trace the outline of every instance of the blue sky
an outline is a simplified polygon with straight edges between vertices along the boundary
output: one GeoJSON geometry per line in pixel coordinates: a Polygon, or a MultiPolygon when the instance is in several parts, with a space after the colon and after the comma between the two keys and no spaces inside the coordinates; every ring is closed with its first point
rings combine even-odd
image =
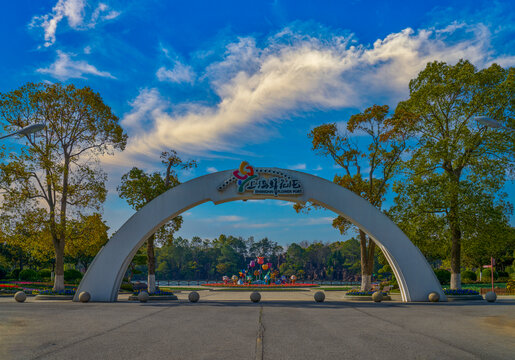
{"type": "MultiPolygon", "coordinates": [[[[314,127],[327,122],[343,122],[351,115],[377,103],[393,106],[408,95],[408,83],[429,61],[438,60],[454,63],[461,58],[467,58],[480,68],[495,62],[506,67],[515,65],[515,15],[510,1],[435,1],[431,2],[337,1],[125,1],[67,0],[37,1],[1,2],[0,31],[3,49],[0,59],[0,92],[12,91],[26,82],[58,81],[92,87],[116,113],[129,136],[128,148],[122,153],[102,159],[102,166],[109,175],[109,195],[104,207],[104,217],[114,232],[133,212],[118,196],[116,189],[122,175],[135,165],[150,171],[160,170],[159,153],[170,148],[176,149],[184,159],[197,159],[199,168],[179,174],[182,182],[213,171],[236,168],[243,159],[256,166],[272,166],[302,170],[331,180],[338,171],[329,160],[317,156],[311,151],[307,133],[314,127]]],[[[231,203],[220,205],[205,204],[184,213],[184,224],[179,235],[189,238],[195,235],[212,238],[222,233],[260,238],[266,236],[283,244],[306,240],[336,241],[343,238],[330,225],[334,214],[326,210],[298,216],[287,203],[266,200],[261,202],[231,203]]],[[[512,198],[515,194],[514,183],[510,182],[505,188],[512,198]]]]}

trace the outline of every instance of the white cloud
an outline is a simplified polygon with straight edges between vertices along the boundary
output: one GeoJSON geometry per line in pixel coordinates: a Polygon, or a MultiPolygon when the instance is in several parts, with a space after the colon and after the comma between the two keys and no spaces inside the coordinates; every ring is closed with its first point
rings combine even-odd
{"type": "Polygon", "coordinates": [[[99,3],[98,5],[93,12],[91,18],[90,23],[87,25],[90,27],[94,27],[99,19],[106,20],[110,20],[115,18],[119,16],[120,12],[114,10],[110,10],[109,6],[103,3],[99,3]]]}
{"type": "Polygon", "coordinates": [[[212,173],[218,172],[218,169],[214,167],[209,167],[205,170],[207,170],[207,172],[212,173]]]}
{"type": "Polygon", "coordinates": [[[176,61],[172,69],[167,69],[164,67],[160,67],[156,73],[157,78],[161,81],[176,83],[188,83],[193,84],[196,76],[191,66],[185,65],[178,61],[176,61]]]}
{"type": "Polygon", "coordinates": [[[227,215],[225,216],[219,216],[215,218],[214,219],[218,222],[237,222],[244,221],[245,219],[245,218],[240,216],[234,215],[227,215]]]}
{"type": "MultiPolygon", "coordinates": [[[[252,38],[244,38],[228,45],[223,60],[209,66],[203,78],[208,80],[220,101],[212,107],[197,103],[181,104],[180,111],[170,111],[172,104],[162,96],[157,89],[143,89],[133,102],[133,109],[122,119],[130,134],[127,149],[112,161],[122,164],[130,162],[136,157],[155,157],[164,148],[170,147],[189,154],[203,154],[221,151],[235,152],[235,139],[244,138],[246,145],[265,141],[273,131],[274,123],[285,121],[303,111],[339,109],[348,107],[363,108],[371,99],[394,102],[407,95],[409,82],[430,61],[438,60],[453,63],[464,57],[480,67],[492,60],[489,54],[489,30],[482,25],[468,26],[453,26],[443,30],[427,29],[416,31],[409,28],[376,41],[372,46],[355,44],[354,38],[334,35],[319,37],[296,33],[287,28],[280,33],[270,38],[266,46],[260,48],[252,38]],[[465,27],[468,37],[453,38],[456,28],[463,32],[465,27]],[[146,122],[145,131],[132,131],[131,123],[139,130],[138,122],[146,122]]],[[[161,75],[164,80],[173,71],[164,69],[161,75]]]]}
{"type": "Polygon", "coordinates": [[[321,225],[332,224],[334,217],[321,217],[317,218],[311,217],[312,218],[307,218],[304,220],[300,221],[302,225],[321,225]]]}
{"type": "Polygon", "coordinates": [[[93,28],[97,24],[98,20],[108,20],[116,18],[120,13],[110,9],[105,3],[99,3],[93,11],[89,20],[86,20],[86,11],[87,9],[85,0],[59,0],[53,8],[51,13],[39,16],[34,16],[29,26],[33,28],[40,27],[44,30],[45,47],[53,45],[56,40],[56,33],[58,24],[65,18],[68,20],[68,25],[75,30],[83,30],[89,28],[93,28]]]}
{"type": "Polygon", "coordinates": [[[316,171],[320,171],[323,170],[322,166],[318,165],[317,167],[312,170],[316,171]]]}
{"type": "Polygon", "coordinates": [[[305,163],[301,163],[299,164],[293,165],[288,167],[288,169],[295,170],[304,170],[306,169],[306,165],[305,163]]]}
{"type": "Polygon", "coordinates": [[[255,229],[263,228],[276,227],[278,223],[274,222],[267,222],[265,223],[249,223],[239,224],[235,224],[231,227],[236,228],[255,229]]]}
{"type": "Polygon", "coordinates": [[[37,72],[50,75],[62,81],[72,78],[84,78],[84,75],[92,75],[114,79],[115,77],[108,72],[98,70],[95,66],[89,64],[85,61],[76,61],[72,60],[72,54],[68,54],[58,50],[57,53],[57,60],[47,68],[43,68],[37,69],[37,72]]]}

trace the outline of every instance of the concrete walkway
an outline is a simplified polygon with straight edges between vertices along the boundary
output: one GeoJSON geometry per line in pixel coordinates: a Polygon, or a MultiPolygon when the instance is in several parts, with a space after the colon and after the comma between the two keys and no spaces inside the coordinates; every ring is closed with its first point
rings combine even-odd
{"type": "Polygon", "coordinates": [[[311,292],[262,292],[262,303],[255,304],[248,301],[250,293],[242,292],[200,291],[201,301],[195,304],[187,302],[187,292],[178,293],[179,301],[141,303],[124,301],[113,303],[73,303],[69,301],[36,301],[32,298],[21,304],[10,298],[0,298],[0,359],[257,359],[497,359],[512,359],[515,352],[515,298],[503,298],[492,304],[481,301],[442,303],[415,303],[407,304],[396,301],[377,303],[343,301],[343,292],[326,292],[326,303],[315,303],[311,292]]]}

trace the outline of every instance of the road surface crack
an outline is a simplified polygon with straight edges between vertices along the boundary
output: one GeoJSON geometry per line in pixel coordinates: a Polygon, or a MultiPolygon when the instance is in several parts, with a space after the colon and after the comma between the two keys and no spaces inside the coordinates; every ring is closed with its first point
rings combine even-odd
{"type": "Polygon", "coordinates": [[[263,319],[263,306],[261,306],[260,309],[258,321],[258,327],[256,343],[255,360],[264,360],[263,342],[264,333],[265,329],[262,321],[263,319]]]}

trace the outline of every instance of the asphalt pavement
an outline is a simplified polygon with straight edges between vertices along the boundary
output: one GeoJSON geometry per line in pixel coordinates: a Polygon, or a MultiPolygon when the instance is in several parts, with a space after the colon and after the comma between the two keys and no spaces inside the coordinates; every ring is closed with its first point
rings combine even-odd
{"type": "Polygon", "coordinates": [[[500,298],[498,302],[470,301],[443,303],[403,303],[396,301],[377,303],[343,301],[343,292],[327,292],[326,303],[313,302],[313,292],[271,293],[263,292],[261,303],[250,303],[249,293],[201,291],[199,303],[188,303],[187,292],[179,293],[179,301],[138,303],[125,301],[123,296],[118,303],[73,303],[69,301],[37,301],[30,297],[25,303],[17,303],[11,298],[0,298],[0,359],[264,359],[515,359],[515,298],[500,298]]]}

